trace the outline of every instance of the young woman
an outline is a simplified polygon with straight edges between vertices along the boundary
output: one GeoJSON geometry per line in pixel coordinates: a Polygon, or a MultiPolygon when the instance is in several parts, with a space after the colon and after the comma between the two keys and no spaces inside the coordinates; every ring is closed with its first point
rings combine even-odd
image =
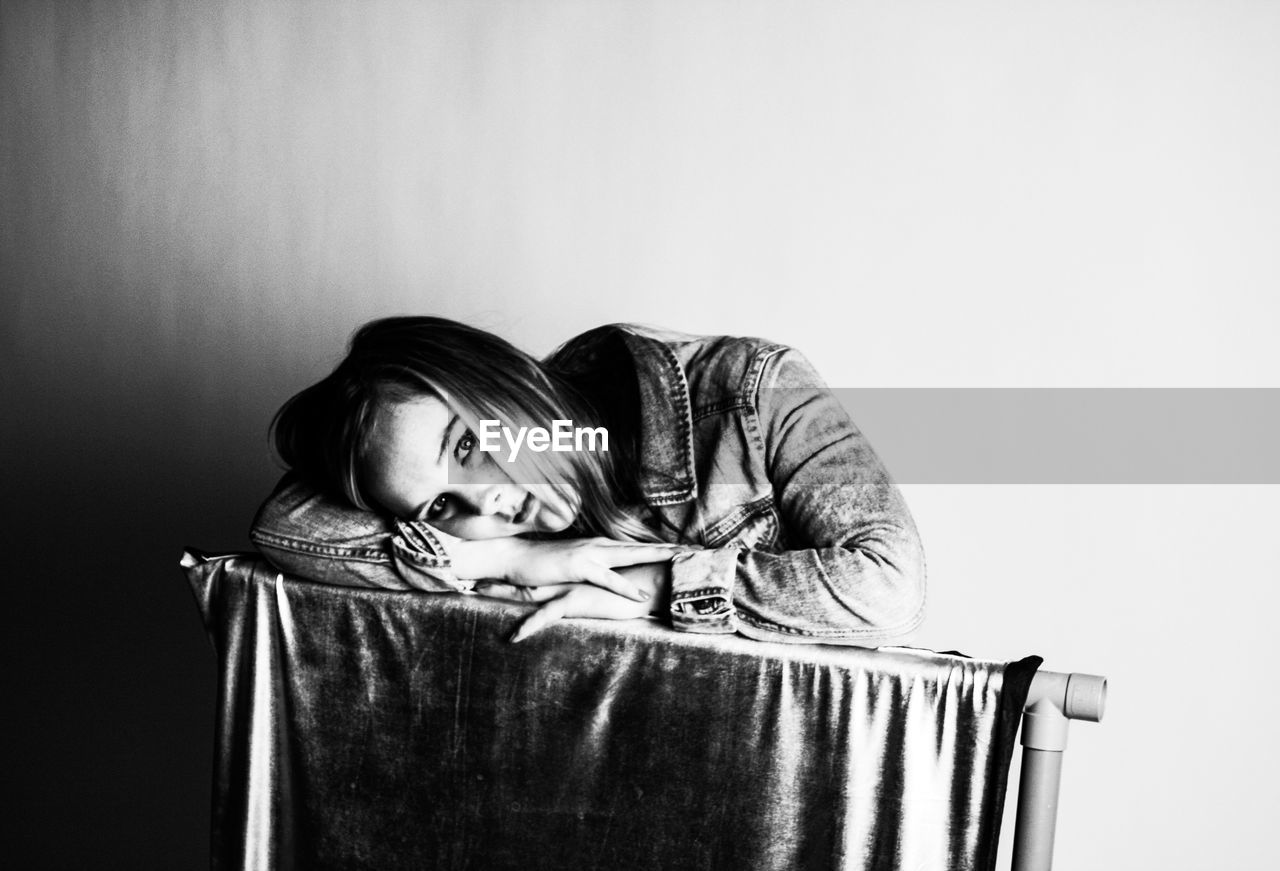
{"type": "Polygon", "coordinates": [[[367,323],[352,339],[348,355],[329,376],[287,401],[273,422],[275,447],[291,470],[259,511],[250,538],[279,569],[316,581],[384,588],[459,591],[541,604],[512,637],[519,641],[561,617],[628,618],[656,614],[681,631],[743,634],[756,639],[876,646],[904,641],[923,619],[924,558],[913,522],[897,488],[842,407],[800,353],[761,339],[674,334],[628,325],[603,326],[575,338],[540,362],[496,336],[454,321],[431,317],[397,317],[367,323]]]}

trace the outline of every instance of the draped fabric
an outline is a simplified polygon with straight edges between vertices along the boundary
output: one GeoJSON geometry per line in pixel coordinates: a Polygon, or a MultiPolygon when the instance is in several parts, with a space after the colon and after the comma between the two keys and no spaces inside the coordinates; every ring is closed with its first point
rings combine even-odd
{"type": "Polygon", "coordinates": [[[212,806],[214,868],[635,869],[992,869],[1016,727],[1038,657],[1004,664],[924,651],[762,643],[737,637],[682,634],[650,621],[564,621],[518,645],[506,641],[525,608],[475,597],[332,587],[281,576],[257,556],[188,557],[183,561],[221,665],[212,806]]]}

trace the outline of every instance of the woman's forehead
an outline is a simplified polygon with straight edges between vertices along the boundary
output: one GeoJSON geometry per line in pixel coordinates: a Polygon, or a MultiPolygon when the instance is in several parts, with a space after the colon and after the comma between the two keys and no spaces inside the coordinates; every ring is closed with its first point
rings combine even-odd
{"type": "Polygon", "coordinates": [[[448,432],[453,413],[438,397],[423,398],[389,404],[379,409],[364,460],[364,479],[370,495],[380,505],[398,515],[412,514],[422,502],[442,485],[446,473],[440,459],[441,445],[448,432]]]}
{"type": "Polygon", "coordinates": [[[389,461],[412,462],[418,466],[429,460],[429,465],[435,465],[441,453],[445,437],[457,417],[457,413],[438,398],[429,396],[409,401],[395,403],[379,410],[377,426],[373,435],[370,454],[375,461],[389,461]]]}

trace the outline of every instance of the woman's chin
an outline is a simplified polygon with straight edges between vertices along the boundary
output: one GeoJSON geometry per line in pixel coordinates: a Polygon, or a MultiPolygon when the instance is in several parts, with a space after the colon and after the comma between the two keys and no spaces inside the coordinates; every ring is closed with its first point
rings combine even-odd
{"type": "Polygon", "coordinates": [[[558,533],[569,529],[576,518],[577,510],[576,505],[571,505],[551,488],[530,488],[531,515],[519,524],[523,531],[542,533],[558,533]]]}
{"type": "Polygon", "coordinates": [[[573,521],[573,517],[567,517],[543,507],[534,519],[533,527],[528,531],[548,533],[557,533],[562,532],[570,527],[573,521]]]}
{"type": "Polygon", "coordinates": [[[521,530],[515,527],[505,528],[498,528],[488,525],[458,524],[449,524],[441,523],[437,525],[441,531],[465,540],[484,540],[508,537],[518,534],[521,530]]]}

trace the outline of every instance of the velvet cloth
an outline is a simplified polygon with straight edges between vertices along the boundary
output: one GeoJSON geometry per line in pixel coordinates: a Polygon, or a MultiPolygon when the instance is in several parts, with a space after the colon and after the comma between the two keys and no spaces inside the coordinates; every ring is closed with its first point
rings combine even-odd
{"type": "Polygon", "coordinates": [[[469,596],[331,587],[281,576],[257,556],[205,557],[192,553],[183,561],[221,665],[212,806],[214,868],[635,869],[993,869],[1008,771],[1018,721],[1038,657],[1003,664],[923,651],[780,644],[675,632],[652,621],[565,621],[516,646],[506,641],[524,608],[469,596]]]}

